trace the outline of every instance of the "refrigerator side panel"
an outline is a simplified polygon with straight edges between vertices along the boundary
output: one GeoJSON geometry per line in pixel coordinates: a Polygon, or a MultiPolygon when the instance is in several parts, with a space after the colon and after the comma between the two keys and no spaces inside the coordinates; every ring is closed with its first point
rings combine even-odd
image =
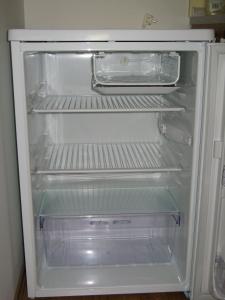
{"type": "Polygon", "coordinates": [[[33,208],[32,201],[30,168],[29,155],[28,136],[27,125],[25,85],[24,78],[24,73],[23,54],[20,48],[20,42],[11,42],[12,59],[13,75],[15,107],[16,125],[19,169],[20,179],[21,200],[22,204],[23,226],[24,239],[25,247],[26,265],[27,279],[28,295],[31,299],[35,297],[36,276],[35,263],[35,252],[34,229],[33,208]]]}
{"type": "Polygon", "coordinates": [[[214,275],[216,259],[216,250],[218,243],[218,237],[220,218],[220,212],[224,201],[222,197],[222,177],[224,161],[224,142],[225,94],[225,45],[221,44],[212,44],[208,46],[208,56],[207,65],[205,99],[206,103],[205,107],[204,126],[203,140],[204,142],[202,154],[202,169],[201,167],[202,181],[200,199],[200,210],[196,252],[194,270],[193,282],[192,299],[196,300],[211,299],[225,299],[220,297],[214,287],[215,280],[214,275]]]}

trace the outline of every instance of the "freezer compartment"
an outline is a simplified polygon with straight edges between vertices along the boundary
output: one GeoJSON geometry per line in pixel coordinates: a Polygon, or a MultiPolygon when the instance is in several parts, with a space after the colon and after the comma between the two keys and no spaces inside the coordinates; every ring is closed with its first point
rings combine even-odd
{"type": "Polygon", "coordinates": [[[134,86],[147,85],[173,85],[178,81],[180,72],[180,55],[174,52],[158,52],[136,53],[128,53],[124,52],[108,53],[101,52],[93,55],[93,85],[125,86],[128,85],[134,86]]]}
{"type": "Polygon", "coordinates": [[[183,88],[187,91],[192,87],[196,87],[197,77],[198,53],[195,51],[186,51],[172,52],[166,51],[146,52],[104,52],[102,59],[99,55],[99,52],[94,51],[82,52],[78,51],[62,52],[26,52],[24,56],[25,72],[26,92],[28,104],[37,96],[45,97],[50,96],[99,96],[99,94],[116,95],[134,95],[169,94],[178,91],[183,88]],[[93,68],[93,61],[95,61],[96,66],[93,68]]]}
{"type": "Polygon", "coordinates": [[[142,264],[167,263],[171,261],[174,245],[174,237],[179,215],[166,215],[154,214],[147,216],[111,216],[85,217],[81,218],[67,217],[62,218],[56,217],[42,217],[42,221],[46,262],[48,266],[62,266],[66,267],[79,266],[90,266],[119,265],[142,264]]]}

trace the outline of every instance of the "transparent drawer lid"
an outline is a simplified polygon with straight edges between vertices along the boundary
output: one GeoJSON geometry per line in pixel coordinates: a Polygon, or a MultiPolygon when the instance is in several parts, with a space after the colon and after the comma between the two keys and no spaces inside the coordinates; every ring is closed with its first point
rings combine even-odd
{"type": "Polygon", "coordinates": [[[169,214],[177,215],[178,211],[175,205],[173,197],[167,189],[162,187],[158,187],[110,188],[89,188],[84,186],[80,188],[60,190],[56,189],[45,190],[43,193],[38,214],[41,216],[50,217],[63,217],[68,216],[75,217],[95,215],[122,215],[169,214]]]}
{"type": "Polygon", "coordinates": [[[180,56],[175,52],[155,52],[133,53],[120,52],[110,53],[101,52],[93,55],[93,85],[120,86],[164,86],[173,85],[179,80],[180,66],[180,56]]]}

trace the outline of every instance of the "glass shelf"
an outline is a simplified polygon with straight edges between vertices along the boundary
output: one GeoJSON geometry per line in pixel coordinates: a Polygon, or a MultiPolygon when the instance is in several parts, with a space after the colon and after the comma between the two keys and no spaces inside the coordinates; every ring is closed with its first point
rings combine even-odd
{"type": "Polygon", "coordinates": [[[40,216],[80,216],[103,215],[115,215],[146,214],[153,214],[157,213],[166,214],[178,214],[174,199],[168,189],[161,187],[144,187],[122,188],[112,188],[108,187],[104,188],[92,188],[83,186],[75,189],[48,189],[42,192],[40,196],[41,200],[37,214],[40,216]]]}

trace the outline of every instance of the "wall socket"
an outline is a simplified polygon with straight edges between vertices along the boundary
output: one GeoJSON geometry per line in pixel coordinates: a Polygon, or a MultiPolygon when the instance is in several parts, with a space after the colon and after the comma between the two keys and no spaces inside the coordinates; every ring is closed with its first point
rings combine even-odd
{"type": "Polygon", "coordinates": [[[152,14],[148,13],[147,12],[144,16],[142,26],[143,29],[147,29],[150,28],[151,25],[159,22],[159,20],[155,18],[152,14]]]}

